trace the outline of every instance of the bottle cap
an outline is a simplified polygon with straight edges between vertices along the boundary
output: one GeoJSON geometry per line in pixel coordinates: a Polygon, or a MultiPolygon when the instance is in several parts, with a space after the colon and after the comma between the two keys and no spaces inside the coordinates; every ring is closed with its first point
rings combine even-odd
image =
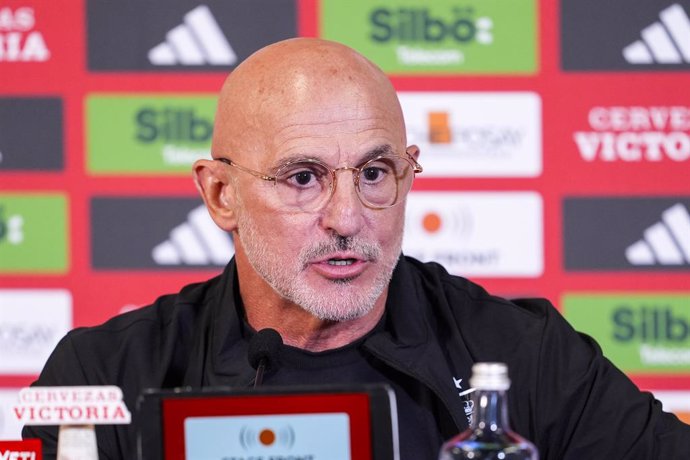
{"type": "Polygon", "coordinates": [[[477,390],[508,390],[511,383],[509,378],[507,365],[503,363],[491,362],[484,362],[482,363],[475,363],[472,368],[473,373],[470,381],[470,385],[477,390]]]}

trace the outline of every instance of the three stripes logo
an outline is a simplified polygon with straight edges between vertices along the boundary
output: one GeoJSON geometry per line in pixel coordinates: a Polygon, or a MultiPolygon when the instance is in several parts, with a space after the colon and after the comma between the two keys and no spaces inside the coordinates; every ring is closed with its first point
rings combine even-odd
{"type": "Polygon", "coordinates": [[[186,197],[122,197],[96,196],[91,199],[91,252],[93,268],[97,270],[126,270],[137,269],[160,270],[216,270],[228,262],[235,252],[231,236],[217,227],[198,198],[186,197]]]}
{"type": "Polygon", "coordinates": [[[634,42],[623,49],[623,55],[626,62],[636,65],[657,64],[673,64],[690,63],[690,20],[687,13],[680,4],[673,4],[659,13],[660,20],[644,28],[641,32],[641,39],[634,42]]]}
{"type": "Polygon", "coordinates": [[[151,254],[154,261],[159,265],[212,265],[223,266],[228,263],[234,252],[233,244],[229,236],[217,227],[210,217],[204,205],[202,205],[191,211],[188,215],[187,221],[173,228],[170,232],[169,238],[154,247],[151,254]]]}
{"type": "Polygon", "coordinates": [[[201,5],[185,14],[183,23],[175,27],[166,34],[166,40],[152,48],[147,55],[151,64],[160,66],[179,65],[193,66],[198,65],[220,65],[225,66],[234,65],[238,60],[237,55],[228,41],[210,10],[206,5],[201,5]]]}
{"type": "Polygon", "coordinates": [[[115,1],[95,0],[85,0],[87,23],[87,65],[89,70],[95,72],[129,71],[180,72],[228,72],[257,50],[271,43],[298,36],[297,0],[145,0],[119,0],[115,1]]]}
{"type": "Polygon", "coordinates": [[[565,268],[570,271],[592,271],[605,270],[628,271],[690,271],[690,196],[670,197],[573,197],[565,199],[563,205],[564,256],[565,268]]]}
{"type": "Polygon", "coordinates": [[[647,228],[644,232],[644,237],[630,246],[626,249],[626,259],[633,265],[639,266],[658,265],[690,265],[690,215],[687,210],[682,204],[678,203],[664,211],[660,221],[647,228]]]}

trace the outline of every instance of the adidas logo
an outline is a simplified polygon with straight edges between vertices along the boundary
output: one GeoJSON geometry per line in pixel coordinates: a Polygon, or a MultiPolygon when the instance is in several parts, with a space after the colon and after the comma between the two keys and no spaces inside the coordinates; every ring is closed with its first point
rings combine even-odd
{"type": "Polygon", "coordinates": [[[675,4],[661,11],[660,20],[643,29],[641,33],[642,38],[627,46],[623,50],[623,55],[626,61],[631,64],[671,64],[690,63],[690,19],[681,5],[675,4]]]}
{"type": "Polygon", "coordinates": [[[662,212],[662,219],[644,231],[644,238],[627,247],[625,255],[629,263],[636,266],[645,265],[690,265],[690,215],[687,209],[679,203],[662,212]]]}
{"type": "Polygon", "coordinates": [[[208,7],[204,5],[200,5],[186,14],[183,23],[169,31],[166,35],[166,40],[153,48],[148,52],[148,57],[151,64],[164,66],[171,65],[234,65],[238,60],[237,55],[233,50],[208,7]]]}
{"type": "Polygon", "coordinates": [[[190,212],[186,222],[177,226],[171,231],[168,239],[154,247],[152,251],[152,258],[159,265],[213,265],[224,266],[234,254],[234,247],[228,234],[217,227],[210,217],[205,206],[201,205],[190,212]]]}

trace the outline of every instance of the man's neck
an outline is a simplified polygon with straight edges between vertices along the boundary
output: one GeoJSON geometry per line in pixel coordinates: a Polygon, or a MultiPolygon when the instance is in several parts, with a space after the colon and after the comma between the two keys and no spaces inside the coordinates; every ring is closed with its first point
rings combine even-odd
{"type": "Polygon", "coordinates": [[[341,347],[353,342],[362,337],[375,328],[384,313],[385,301],[376,303],[372,310],[362,317],[347,321],[339,322],[320,320],[300,307],[282,299],[279,305],[268,305],[265,299],[255,302],[243,298],[248,323],[257,331],[266,328],[272,328],[278,331],[281,335],[285,344],[314,352],[324,351],[341,347]]]}

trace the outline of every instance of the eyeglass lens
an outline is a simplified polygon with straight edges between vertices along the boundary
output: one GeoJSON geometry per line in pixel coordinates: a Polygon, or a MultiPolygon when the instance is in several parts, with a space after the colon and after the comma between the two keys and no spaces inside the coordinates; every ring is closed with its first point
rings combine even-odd
{"type": "MultiPolygon", "coordinates": [[[[358,168],[349,168],[356,174],[353,178],[358,195],[364,204],[376,208],[384,208],[394,205],[403,194],[408,190],[411,185],[413,175],[410,163],[401,157],[395,156],[384,156],[369,161],[358,168]]],[[[285,206],[302,210],[313,210],[321,206],[329,199],[333,189],[334,171],[319,162],[304,161],[290,164],[279,170],[276,175],[276,187],[280,198],[285,206]]]]}

